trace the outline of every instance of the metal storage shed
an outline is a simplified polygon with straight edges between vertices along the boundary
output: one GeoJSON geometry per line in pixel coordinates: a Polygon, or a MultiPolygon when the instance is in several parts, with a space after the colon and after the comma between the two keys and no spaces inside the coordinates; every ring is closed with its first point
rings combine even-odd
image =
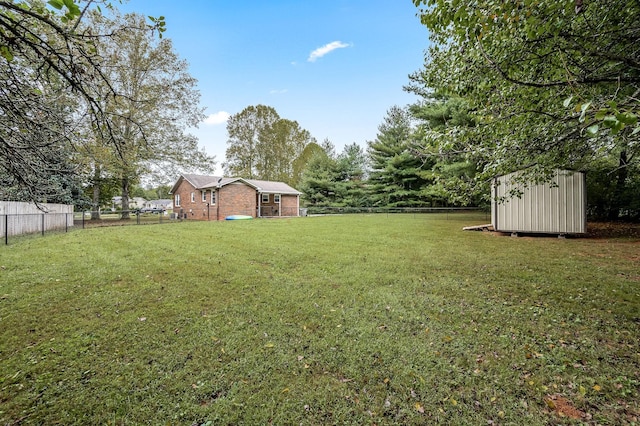
{"type": "Polygon", "coordinates": [[[530,185],[526,187],[514,182],[517,172],[495,178],[492,184],[492,225],[496,231],[516,233],[582,234],[586,232],[586,181],[584,172],[564,170],[556,170],[552,183],[530,185]],[[513,190],[520,192],[521,196],[509,196],[513,190]]]}

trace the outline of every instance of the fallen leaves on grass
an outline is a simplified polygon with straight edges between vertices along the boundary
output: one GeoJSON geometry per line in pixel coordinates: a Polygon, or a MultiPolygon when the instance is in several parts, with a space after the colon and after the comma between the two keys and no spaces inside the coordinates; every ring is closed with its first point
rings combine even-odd
{"type": "Polygon", "coordinates": [[[587,236],[590,238],[614,238],[623,237],[640,238],[640,225],[632,223],[616,222],[589,222],[587,225],[587,236]]]}

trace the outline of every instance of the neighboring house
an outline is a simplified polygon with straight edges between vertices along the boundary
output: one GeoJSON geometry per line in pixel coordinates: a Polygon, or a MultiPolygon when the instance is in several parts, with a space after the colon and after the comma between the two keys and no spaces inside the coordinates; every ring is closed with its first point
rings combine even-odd
{"type": "MultiPolygon", "coordinates": [[[[147,200],[141,197],[134,197],[129,199],[129,210],[143,209],[147,200]]],[[[122,209],[122,196],[116,196],[112,198],[112,210],[122,209]]]]}
{"type": "Polygon", "coordinates": [[[150,210],[158,210],[167,211],[173,209],[173,201],[170,199],[160,199],[156,200],[150,200],[145,202],[143,209],[150,210]]]}
{"type": "Polygon", "coordinates": [[[201,220],[221,220],[230,215],[246,215],[254,217],[286,217],[299,216],[299,200],[301,193],[283,182],[279,182],[188,174],[183,174],[176,182],[170,192],[173,196],[174,212],[181,218],[185,218],[201,220]]]}

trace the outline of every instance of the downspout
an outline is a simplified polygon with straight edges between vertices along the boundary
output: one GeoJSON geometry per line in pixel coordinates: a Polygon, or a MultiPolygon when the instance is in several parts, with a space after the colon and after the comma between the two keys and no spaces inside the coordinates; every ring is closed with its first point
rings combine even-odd
{"type": "Polygon", "coordinates": [[[261,193],[258,189],[257,194],[258,204],[258,208],[257,217],[260,218],[261,218],[261,193]]]}
{"type": "Polygon", "coordinates": [[[222,177],[218,180],[217,185],[216,203],[217,211],[216,216],[216,220],[219,221],[220,219],[220,214],[219,214],[221,198],[221,193],[220,188],[221,190],[220,184],[222,177]]]}

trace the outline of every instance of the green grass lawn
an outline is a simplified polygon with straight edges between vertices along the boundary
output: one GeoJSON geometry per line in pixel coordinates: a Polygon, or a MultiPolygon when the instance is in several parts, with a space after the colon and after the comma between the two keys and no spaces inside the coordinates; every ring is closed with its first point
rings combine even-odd
{"type": "Polygon", "coordinates": [[[0,249],[0,424],[447,424],[638,424],[640,413],[640,242],[636,239],[600,239],[512,238],[484,232],[462,232],[462,226],[486,223],[485,215],[432,215],[364,215],[100,228],[22,239],[0,249]]]}

